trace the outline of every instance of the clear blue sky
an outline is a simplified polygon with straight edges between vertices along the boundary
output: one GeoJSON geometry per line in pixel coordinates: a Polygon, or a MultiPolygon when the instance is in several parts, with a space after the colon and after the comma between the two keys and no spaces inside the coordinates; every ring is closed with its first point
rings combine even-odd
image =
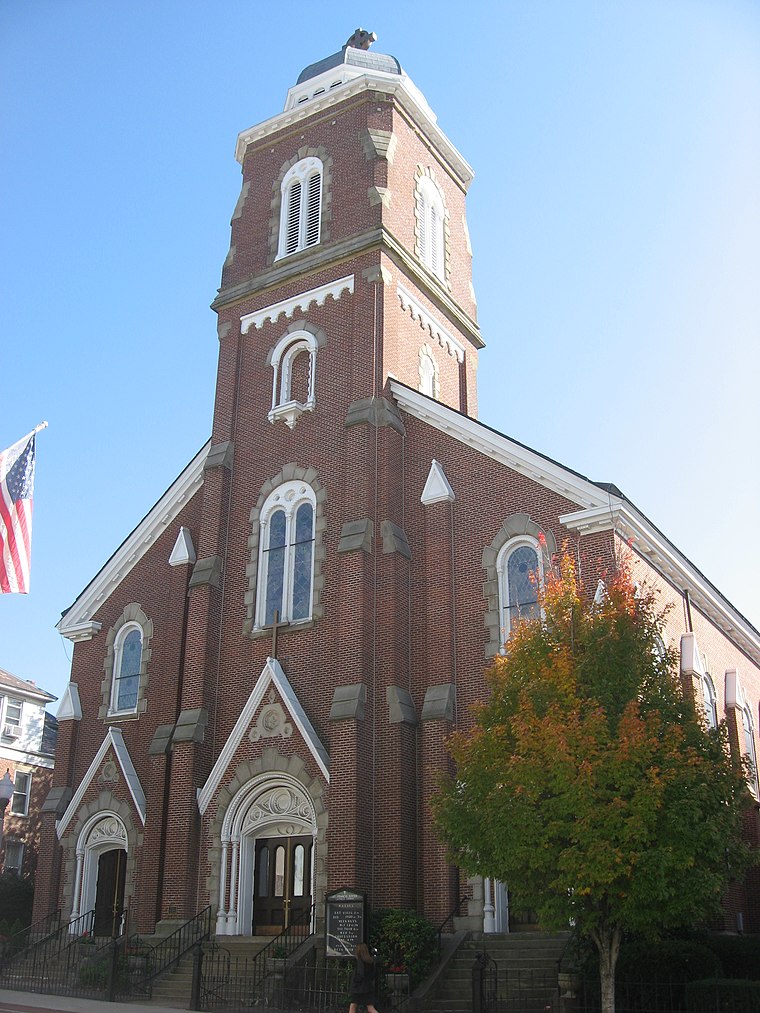
{"type": "Polygon", "coordinates": [[[357,25],[377,32],[376,49],[394,54],[426,96],[451,139],[476,170],[468,206],[480,324],[488,347],[481,355],[480,416],[484,422],[596,480],[614,481],[757,627],[760,623],[759,457],[760,303],[760,4],[733,0],[592,0],[479,3],[260,3],[255,0],[0,0],[0,444],[7,447],[44,418],[51,424],[38,438],[31,594],[0,597],[0,666],[61,695],[67,681],[71,645],[55,632],[54,623],[209,436],[218,344],[210,304],[218,284],[241,178],[233,154],[237,132],[278,112],[302,67],[338,50],[357,25]]]}

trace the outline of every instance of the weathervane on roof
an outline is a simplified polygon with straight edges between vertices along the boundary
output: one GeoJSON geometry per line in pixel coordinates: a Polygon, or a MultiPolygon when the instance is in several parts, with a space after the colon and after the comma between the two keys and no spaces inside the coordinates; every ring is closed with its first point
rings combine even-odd
{"type": "Polygon", "coordinates": [[[357,28],[344,45],[344,49],[350,47],[364,50],[368,50],[371,44],[377,40],[376,34],[372,32],[368,32],[362,28],[357,28]]]}

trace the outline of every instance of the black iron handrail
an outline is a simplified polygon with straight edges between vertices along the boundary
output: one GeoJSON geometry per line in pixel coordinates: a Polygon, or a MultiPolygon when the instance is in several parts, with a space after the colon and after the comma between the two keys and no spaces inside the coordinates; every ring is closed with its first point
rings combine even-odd
{"type": "Polygon", "coordinates": [[[6,963],[29,948],[57,931],[60,926],[61,910],[58,910],[33,923],[0,942],[0,972],[6,963]]]}
{"type": "Polygon", "coordinates": [[[459,916],[461,907],[468,898],[466,897],[460,897],[457,901],[454,907],[439,925],[437,929],[438,947],[439,957],[442,951],[442,937],[444,928],[451,920],[453,925],[453,918],[459,916]]]}
{"type": "MultiPolygon", "coordinates": [[[[155,945],[145,946],[143,953],[146,965],[145,971],[139,980],[133,984],[136,989],[146,985],[160,974],[174,966],[188,952],[197,944],[210,938],[211,930],[211,907],[207,906],[165,938],[155,945]]],[[[132,936],[127,941],[127,947],[140,945],[138,936],[132,936]]]]}

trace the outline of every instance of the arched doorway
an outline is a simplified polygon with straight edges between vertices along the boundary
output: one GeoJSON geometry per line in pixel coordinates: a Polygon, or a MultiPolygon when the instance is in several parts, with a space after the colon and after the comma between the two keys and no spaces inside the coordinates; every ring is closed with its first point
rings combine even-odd
{"type": "Polygon", "coordinates": [[[87,821],[78,838],[76,853],[77,866],[72,918],[94,911],[93,931],[95,935],[110,936],[118,932],[124,913],[124,900],[128,854],[127,831],[122,821],[114,812],[98,813],[87,821]]]}
{"type": "Polygon", "coordinates": [[[124,893],[127,852],[120,848],[114,848],[101,853],[98,858],[93,933],[97,936],[117,936],[124,907],[124,893]]]}
{"type": "Polygon", "coordinates": [[[309,923],[314,891],[314,864],[317,826],[314,805],[301,783],[287,774],[267,774],[253,780],[243,787],[232,801],[224,818],[221,836],[222,853],[217,928],[217,935],[276,934],[288,925],[309,923]]]}

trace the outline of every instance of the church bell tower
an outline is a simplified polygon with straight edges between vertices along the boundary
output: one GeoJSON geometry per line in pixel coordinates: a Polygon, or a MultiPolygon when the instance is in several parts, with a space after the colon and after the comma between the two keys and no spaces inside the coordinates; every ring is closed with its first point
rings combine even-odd
{"type": "MultiPolygon", "coordinates": [[[[390,378],[466,415],[475,416],[477,355],[480,348],[465,209],[472,170],[437,124],[433,110],[394,57],[371,51],[374,36],[359,29],[336,54],[307,67],[288,92],[284,111],[240,133],[235,154],[242,167],[242,189],[231,221],[231,243],[215,301],[220,346],[212,443],[205,469],[198,559],[190,585],[182,712],[207,714],[204,742],[175,748],[169,827],[185,825],[192,805],[186,786],[204,782],[255,678],[274,658],[329,757],[329,817],[315,844],[315,890],[351,883],[363,888],[374,905],[416,907],[420,854],[417,719],[429,678],[412,663],[415,552],[405,526],[405,422],[390,390],[390,378]]],[[[193,867],[193,846],[178,835],[171,852],[193,867]]],[[[193,897],[166,896],[166,910],[193,909],[193,897]]]]}

